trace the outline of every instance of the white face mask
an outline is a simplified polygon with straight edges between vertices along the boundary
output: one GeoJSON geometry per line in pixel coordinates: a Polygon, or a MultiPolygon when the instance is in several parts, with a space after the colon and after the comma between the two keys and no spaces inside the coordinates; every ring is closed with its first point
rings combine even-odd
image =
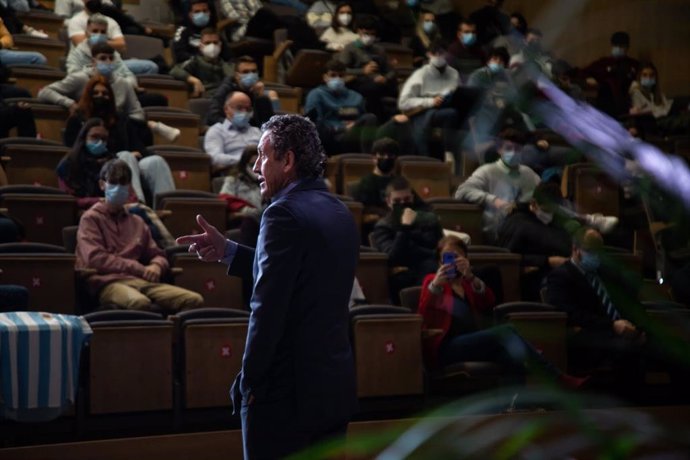
{"type": "Polygon", "coordinates": [[[341,25],[345,26],[349,25],[352,19],[352,15],[347,13],[342,13],[338,15],[338,21],[341,25]]]}
{"type": "Polygon", "coordinates": [[[363,34],[365,35],[361,35],[360,39],[362,43],[364,46],[368,46],[374,43],[375,39],[375,37],[371,35],[363,34]]]}
{"type": "Polygon", "coordinates": [[[446,59],[444,56],[440,55],[441,56],[431,56],[429,60],[429,63],[433,66],[440,69],[441,68],[445,67],[447,63],[446,59]]]}
{"type": "Polygon", "coordinates": [[[220,45],[210,43],[206,45],[202,45],[201,50],[202,54],[206,57],[211,59],[215,59],[220,53],[221,49],[220,45]]]}
{"type": "Polygon", "coordinates": [[[553,213],[546,212],[541,209],[537,207],[534,212],[537,219],[541,221],[543,224],[548,225],[552,222],[554,216],[553,213]]]}

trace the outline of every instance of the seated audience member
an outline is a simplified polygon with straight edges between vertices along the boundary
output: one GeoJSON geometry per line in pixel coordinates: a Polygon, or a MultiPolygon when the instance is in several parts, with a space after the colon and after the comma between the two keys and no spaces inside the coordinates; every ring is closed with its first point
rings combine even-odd
{"type": "Polygon", "coordinates": [[[170,71],[170,75],[177,79],[185,82],[192,88],[191,97],[213,97],[216,90],[225,79],[233,74],[233,69],[231,65],[219,58],[223,45],[218,32],[212,28],[205,28],[200,33],[200,39],[198,52],[184,62],[176,64],[170,71]]]}
{"type": "Polygon", "coordinates": [[[525,17],[520,12],[513,12],[510,16],[510,30],[506,33],[495,38],[491,44],[493,48],[505,47],[510,56],[517,54],[523,49],[525,42],[524,40],[527,33],[528,27],[525,17]]]}
{"type": "Polygon", "coordinates": [[[614,33],[610,38],[611,48],[610,55],[597,59],[582,70],[582,75],[586,80],[587,85],[598,89],[596,105],[599,109],[612,116],[620,116],[628,113],[630,106],[628,91],[631,84],[635,79],[640,69],[640,63],[627,55],[630,45],[630,36],[625,32],[620,31],[614,33]]]}
{"type": "Polygon", "coordinates": [[[30,95],[18,94],[13,94],[14,87],[8,91],[9,95],[5,95],[4,88],[0,87],[0,138],[4,138],[9,137],[11,129],[16,128],[17,136],[24,137],[31,137],[35,138],[37,134],[34,116],[29,103],[21,101],[19,102],[9,102],[4,99],[11,97],[30,97],[30,95]]]}
{"type": "Polygon", "coordinates": [[[449,65],[459,72],[462,81],[466,80],[473,71],[483,66],[486,61],[485,53],[477,41],[477,31],[476,26],[471,20],[463,20],[458,24],[457,35],[457,40],[450,44],[447,51],[447,59],[449,65]]]}
{"type": "Polygon", "coordinates": [[[636,124],[642,131],[643,135],[655,134],[660,135],[677,135],[690,134],[690,115],[687,111],[677,114],[673,113],[673,99],[667,99],[660,87],[658,71],[652,63],[645,63],[640,65],[640,71],[638,77],[631,85],[629,90],[631,102],[630,114],[641,119],[636,124]]]}
{"type": "Polygon", "coordinates": [[[395,97],[397,93],[397,78],[394,70],[389,69],[387,57],[385,50],[375,43],[377,39],[377,22],[375,17],[369,16],[363,16],[357,23],[358,39],[348,45],[336,55],[336,59],[346,65],[348,79],[352,78],[348,86],[363,96],[365,100],[367,111],[375,114],[379,120],[387,119],[386,113],[382,99],[386,97],[395,97]]]}
{"type": "MultiPolygon", "coordinates": [[[[126,48],[125,39],[119,24],[112,18],[101,14],[102,5],[100,1],[96,2],[91,1],[84,3],[84,9],[80,12],[74,15],[67,23],[68,33],[72,47],[77,47],[79,44],[88,39],[88,34],[87,30],[90,17],[95,14],[99,14],[99,23],[105,21],[105,30],[102,35],[97,35],[90,40],[100,39],[101,43],[105,42],[121,53],[125,52],[126,48]]],[[[150,60],[138,59],[127,59],[124,62],[133,74],[137,75],[146,74],[157,74],[159,69],[156,63],[150,60]]]]}
{"type": "Polygon", "coordinates": [[[637,299],[637,287],[640,280],[626,278],[621,267],[602,265],[600,255],[603,245],[601,234],[593,229],[583,228],[574,234],[571,258],[548,275],[546,282],[546,301],[568,314],[568,325],[575,328],[567,342],[570,350],[569,359],[575,367],[587,369],[597,367],[605,363],[612,365],[622,390],[626,387],[631,388],[640,383],[640,361],[642,348],[646,338],[645,333],[632,322],[642,314],[642,308],[637,299]]]}
{"type": "Polygon", "coordinates": [[[512,85],[509,73],[506,71],[510,58],[509,54],[505,48],[493,48],[489,51],[486,65],[472,72],[469,76],[467,82],[467,86],[476,87],[487,89],[491,88],[504,87],[499,97],[505,97],[505,87],[512,85]]]}
{"type": "Polygon", "coordinates": [[[204,151],[211,156],[212,168],[217,172],[237,165],[241,158],[243,152],[248,145],[257,145],[261,136],[261,130],[249,124],[252,114],[251,100],[244,92],[236,91],[229,94],[225,102],[224,108],[226,117],[223,122],[219,122],[210,127],[206,133],[204,140],[204,151]]]}
{"type": "Polygon", "coordinates": [[[364,215],[375,215],[377,220],[388,213],[388,206],[386,200],[386,190],[389,184],[394,177],[394,169],[396,160],[399,155],[399,144],[393,139],[384,137],[375,141],[372,146],[371,151],[374,162],[374,168],[372,172],[362,177],[354,189],[353,198],[364,205],[364,215]]]}
{"type": "Polygon", "coordinates": [[[508,216],[498,230],[498,244],[522,256],[521,262],[522,272],[521,280],[522,288],[522,299],[530,301],[538,301],[543,278],[553,269],[558,267],[568,260],[570,254],[572,235],[579,227],[579,223],[570,220],[569,216],[563,215],[559,210],[562,199],[560,189],[557,184],[542,182],[536,186],[528,206],[519,208],[515,212],[508,216]]]}
{"type": "Polygon", "coordinates": [[[367,152],[373,139],[377,120],[376,116],[370,113],[365,113],[364,99],[359,93],[346,87],[344,79],[345,75],[345,66],[341,61],[331,60],[326,64],[326,71],[323,76],[324,83],[310,91],[305,102],[304,111],[317,127],[325,152],[329,155],[348,152],[367,152]]]}
{"type": "MultiPolygon", "coordinates": [[[[54,5],[54,13],[67,19],[69,19],[84,10],[84,0],[55,0],[54,5]]],[[[112,0],[101,0],[101,6],[105,5],[114,6],[112,0]]]]}
{"type": "Polygon", "coordinates": [[[445,56],[445,46],[440,40],[431,45],[427,54],[429,63],[416,70],[406,81],[401,89],[398,104],[398,109],[409,116],[418,151],[425,155],[443,159],[443,153],[430,150],[430,133],[433,128],[443,128],[443,150],[455,156],[458,152],[458,140],[459,120],[457,110],[450,105],[450,97],[460,83],[459,73],[447,64],[445,56]]]}
{"type": "Polygon", "coordinates": [[[249,22],[263,6],[261,0],[224,0],[220,2],[220,12],[223,18],[230,22],[230,29],[229,33],[230,39],[234,42],[240,41],[245,35],[249,22]]]}
{"type": "Polygon", "coordinates": [[[523,66],[529,64],[533,65],[538,70],[549,78],[553,78],[552,70],[554,61],[550,54],[543,49],[542,41],[543,35],[539,29],[533,28],[529,28],[525,37],[525,45],[521,51],[511,57],[510,64],[511,68],[515,66],[523,66]]]}
{"type": "Polygon", "coordinates": [[[59,163],[56,170],[59,184],[61,189],[77,198],[77,204],[80,209],[84,209],[101,200],[103,195],[99,183],[99,172],[104,163],[117,157],[125,162],[132,171],[132,193],[129,201],[146,203],[142,180],[154,198],[157,193],[164,193],[175,189],[173,178],[169,167],[162,157],[154,155],[143,158],[139,161],[131,152],[125,151],[116,152],[109,149],[109,132],[106,127],[106,122],[98,118],[92,118],[85,122],[76,138],[72,148],[59,163]]]}
{"type": "Polygon", "coordinates": [[[422,10],[420,12],[415,33],[410,42],[409,46],[413,52],[413,63],[414,67],[420,67],[428,62],[427,54],[432,43],[436,42],[442,39],[440,30],[435,22],[435,16],[431,11],[422,10]]]}
{"type": "Polygon", "coordinates": [[[503,0],[486,0],[486,5],[474,11],[469,15],[469,19],[476,25],[477,31],[477,41],[480,46],[486,46],[496,38],[507,33],[510,28],[510,17],[502,10],[503,0]]]}
{"type": "Polygon", "coordinates": [[[424,277],[418,310],[423,319],[423,328],[439,332],[427,336],[423,342],[426,361],[430,367],[445,367],[459,362],[476,361],[493,361],[503,366],[507,376],[523,380],[529,364],[535,365],[565,386],[573,389],[582,385],[587,379],[576,378],[565,374],[543,358],[540,352],[522,338],[512,325],[485,327],[491,323],[495,297],[490,287],[474,274],[467,258],[467,245],[454,235],[441,238],[434,253],[438,266],[437,270],[424,277]]]}
{"type": "Polygon", "coordinates": [[[407,38],[414,35],[416,21],[416,17],[411,7],[406,0],[374,0],[372,3],[378,12],[376,15],[379,20],[379,30],[378,35],[381,41],[389,43],[401,43],[403,37],[407,38]]]}
{"type": "Polygon", "coordinates": [[[584,95],[580,86],[572,81],[572,76],[574,72],[573,68],[564,60],[557,60],[553,62],[552,71],[553,80],[559,89],[575,100],[582,101],[584,100],[584,95]]]}
{"type": "Polygon", "coordinates": [[[494,162],[482,165],[473,172],[471,176],[460,185],[455,193],[455,198],[462,201],[479,205],[484,208],[483,220],[484,232],[488,240],[492,242],[496,240],[496,231],[505,218],[512,212],[517,204],[527,205],[532,197],[532,193],[540,180],[538,175],[528,167],[521,164],[520,155],[525,138],[517,131],[513,129],[506,129],[501,133],[498,149],[500,158],[494,162]]]}
{"type": "Polygon", "coordinates": [[[156,244],[146,223],[138,216],[128,213],[124,208],[130,194],[130,185],[133,173],[124,161],[115,159],[105,163],[100,170],[98,185],[106,200],[95,204],[81,216],[77,234],[76,263],[77,268],[88,268],[98,272],[88,277],[87,282],[93,295],[97,295],[101,305],[113,305],[119,308],[138,310],[149,310],[154,303],[167,312],[175,312],[202,307],[204,300],[201,294],[161,282],[169,266],[165,253],[156,244]]]}
{"type": "MultiPolygon", "coordinates": [[[[189,3],[189,11],[185,17],[184,23],[176,29],[172,44],[172,50],[175,63],[182,63],[198,54],[202,30],[209,28],[216,29],[217,25],[217,17],[213,2],[209,0],[191,0],[189,3]]],[[[225,61],[229,61],[231,54],[228,46],[222,46],[221,51],[220,58],[225,61]]]]}
{"type": "Polygon", "coordinates": [[[225,116],[223,107],[229,93],[236,91],[243,91],[252,99],[253,112],[252,125],[259,127],[273,116],[275,111],[279,108],[280,104],[277,92],[273,90],[266,90],[264,83],[260,80],[256,61],[251,56],[243,55],[236,60],[234,73],[224,79],[213,95],[205,123],[209,125],[225,120],[225,116]]]}
{"type": "Polygon", "coordinates": [[[14,41],[12,35],[5,25],[3,19],[0,17],[0,60],[4,65],[23,64],[28,64],[47,65],[47,58],[41,53],[34,51],[24,51],[14,50],[14,41]]]}
{"type": "Polygon", "coordinates": [[[338,4],[332,17],[331,25],[320,35],[320,41],[326,43],[326,49],[332,51],[342,51],[348,45],[358,39],[359,35],[352,30],[353,13],[353,9],[351,4],[347,2],[343,2],[338,4]]]}
{"type": "Polygon", "coordinates": [[[410,155],[416,155],[420,154],[417,150],[415,140],[412,131],[410,118],[406,115],[398,113],[377,128],[375,135],[376,140],[388,137],[396,141],[401,147],[401,154],[410,155]]]}
{"type": "MultiPolygon", "coordinates": [[[[460,16],[456,12],[452,3],[446,0],[425,0],[420,7],[424,10],[433,13],[435,17],[435,21],[443,39],[449,42],[455,39],[456,31],[460,18],[460,16]]],[[[412,0],[413,3],[420,3],[416,0],[412,0]]]]}
{"type": "Polygon", "coordinates": [[[389,210],[387,214],[377,222],[371,234],[372,243],[375,249],[388,255],[388,261],[393,271],[390,279],[391,297],[395,303],[399,305],[399,291],[407,287],[420,285],[425,275],[435,270],[436,264],[435,246],[443,234],[439,219],[436,215],[423,209],[423,206],[414,204],[414,194],[408,181],[402,177],[396,177],[391,181],[386,190],[386,200],[389,210]]]}
{"type": "Polygon", "coordinates": [[[316,0],[310,7],[306,14],[306,19],[308,24],[319,33],[328,28],[332,23],[333,18],[336,14],[337,6],[336,2],[329,0],[316,0]]]}

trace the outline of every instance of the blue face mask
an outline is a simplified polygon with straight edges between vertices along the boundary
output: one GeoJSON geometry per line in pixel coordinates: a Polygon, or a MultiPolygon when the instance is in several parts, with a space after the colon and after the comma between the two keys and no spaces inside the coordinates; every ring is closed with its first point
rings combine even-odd
{"type": "Polygon", "coordinates": [[[339,77],[333,77],[328,80],[326,84],[330,90],[335,92],[340,91],[345,88],[345,83],[343,79],[339,77]]]}
{"type": "Polygon", "coordinates": [[[476,40],[476,34],[472,33],[462,33],[461,38],[462,43],[466,46],[470,46],[474,44],[476,40]]]}
{"type": "Polygon", "coordinates": [[[259,80],[258,73],[254,72],[249,73],[241,74],[240,79],[240,85],[245,89],[249,89],[255,85],[259,80]]]}
{"type": "Polygon", "coordinates": [[[649,89],[653,88],[656,84],[656,80],[655,78],[641,77],[640,82],[641,85],[646,88],[649,89]]]}
{"type": "Polygon", "coordinates": [[[623,47],[615,46],[613,46],[611,51],[611,55],[614,57],[622,57],[625,55],[625,51],[623,47]]]}
{"type": "Polygon", "coordinates": [[[419,2],[419,0],[407,0],[407,5],[411,8],[413,8],[417,6],[419,2]]]}
{"type": "Polygon", "coordinates": [[[500,153],[501,160],[509,167],[514,168],[520,164],[519,157],[514,150],[506,150],[500,153]]]}
{"type": "Polygon", "coordinates": [[[423,24],[423,29],[425,33],[429,34],[435,30],[435,23],[432,21],[424,21],[423,24]]]}
{"type": "Polygon", "coordinates": [[[107,42],[107,36],[106,34],[98,33],[93,33],[88,37],[88,41],[89,45],[93,47],[94,45],[107,42]]]}
{"type": "Polygon", "coordinates": [[[503,66],[501,64],[494,62],[489,62],[488,65],[489,70],[494,74],[498,73],[503,70],[503,66]]]}
{"type": "Polygon", "coordinates": [[[96,67],[97,71],[103,76],[107,78],[109,78],[112,74],[115,69],[115,65],[112,63],[101,62],[97,62],[96,67]]]}
{"type": "Polygon", "coordinates": [[[192,19],[193,24],[198,27],[203,27],[207,26],[210,20],[210,16],[208,13],[202,12],[198,12],[193,14],[192,19]]]}
{"type": "Polygon", "coordinates": [[[600,265],[600,259],[598,255],[594,253],[588,252],[583,250],[581,254],[581,259],[579,264],[582,269],[586,272],[591,273],[596,272],[600,265]]]}
{"type": "Polygon", "coordinates": [[[235,111],[232,118],[232,125],[236,128],[241,130],[245,129],[249,126],[252,115],[252,112],[239,111],[235,111]]]}
{"type": "Polygon", "coordinates": [[[114,184],[106,183],[105,188],[105,198],[107,203],[113,206],[118,207],[123,205],[128,202],[129,196],[129,185],[114,184]]]}
{"type": "Polygon", "coordinates": [[[106,143],[100,140],[94,142],[92,141],[86,141],[86,147],[88,151],[91,155],[99,157],[103,155],[108,151],[106,143]]]}

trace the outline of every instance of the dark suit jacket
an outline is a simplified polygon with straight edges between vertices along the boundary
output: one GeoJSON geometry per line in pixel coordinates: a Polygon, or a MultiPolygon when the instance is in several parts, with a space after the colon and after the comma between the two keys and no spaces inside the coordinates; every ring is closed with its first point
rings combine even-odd
{"type": "MultiPolygon", "coordinates": [[[[613,336],[612,322],[607,316],[599,298],[590,283],[582,272],[570,260],[559,267],[550,272],[546,280],[546,286],[547,290],[546,301],[567,313],[569,325],[602,331],[609,331],[613,336]]],[[[635,319],[640,317],[641,307],[636,297],[637,289],[632,280],[625,279],[621,269],[612,267],[602,266],[598,272],[610,298],[622,317],[636,323],[635,319]]]]}
{"type": "Polygon", "coordinates": [[[246,402],[250,395],[254,396],[254,404],[268,403],[288,399],[294,401],[296,427],[311,430],[348,420],[356,404],[356,388],[353,359],[348,332],[348,305],[358,258],[359,240],[353,218],[342,202],[329,192],[322,179],[304,179],[283,190],[263,213],[256,250],[241,245],[228,271],[231,276],[253,276],[253,293],[250,304],[251,315],[242,369],[236,380],[232,391],[234,407],[239,410],[239,396],[246,402]]]}

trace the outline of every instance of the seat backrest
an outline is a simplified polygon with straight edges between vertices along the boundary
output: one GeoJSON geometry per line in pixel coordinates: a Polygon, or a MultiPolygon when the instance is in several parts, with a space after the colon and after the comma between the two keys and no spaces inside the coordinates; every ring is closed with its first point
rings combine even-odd
{"type": "Polygon", "coordinates": [[[388,304],[390,300],[389,284],[388,280],[389,276],[388,258],[386,254],[378,252],[366,252],[360,254],[356,270],[356,275],[366,299],[369,303],[384,304],[388,304]]]}
{"type": "Polygon", "coordinates": [[[158,209],[170,211],[171,215],[165,216],[164,224],[174,238],[184,235],[197,233],[201,232],[196,223],[196,215],[202,214],[206,220],[222,232],[226,231],[228,212],[226,202],[218,198],[168,197],[160,201],[161,205],[158,209]]]}
{"type": "Polygon", "coordinates": [[[62,228],[73,225],[77,222],[77,207],[75,198],[56,189],[52,189],[55,193],[49,193],[52,191],[38,190],[34,193],[8,193],[0,192],[0,206],[8,209],[8,213],[24,225],[26,241],[63,245],[62,228]]]}
{"type": "Polygon", "coordinates": [[[363,214],[363,207],[362,203],[356,201],[344,200],[340,200],[346,205],[348,209],[351,213],[355,222],[355,224],[359,234],[361,235],[362,228],[363,214]]]}
{"type": "Polygon", "coordinates": [[[442,228],[462,232],[469,234],[473,245],[480,245],[483,241],[482,223],[483,209],[478,205],[463,203],[453,200],[434,201],[437,199],[432,199],[427,203],[431,205],[433,212],[439,217],[442,228]]]}
{"type": "Polygon", "coordinates": [[[209,111],[211,103],[211,99],[203,97],[201,98],[192,98],[188,100],[187,107],[189,111],[199,116],[201,121],[204,121],[209,111]]]}
{"type": "Polygon", "coordinates": [[[123,54],[123,59],[128,59],[132,58],[141,59],[151,59],[163,55],[164,47],[163,41],[159,38],[149,36],[125,34],[124,37],[126,46],[126,50],[123,54]]]}
{"type": "Polygon", "coordinates": [[[503,299],[501,299],[505,302],[519,301],[521,299],[520,276],[520,267],[521,255],[510,253],[475,253],[469,252],[468,257],[472,267],[479,268],[483,266],[496,266],[500,274],[503,299]]]}
{"type": "Polygon", "coordinates": [[[45,86],[65,78],[66,74],[56,67],[33,64],[24,66],[10,65],[12,75],[16,80],[16,85],[28,90],[33,97],[37,97],[39,91],[45,86]]]}
{"type": "MultiPolygon", "coordinates": [[[[407,312],[399,307],[396,312],[372,314],[351,314],[351,326],[353,346],[355,357],[357,380],[357,390],[359,398],[388,396],[417,395],[423,393],[423,370],[421,346],[421,336],[422,320],[421,316],[407,312]]],[[[365,309],[368,307],[364,306],[357,309],[365,309]]]]}
{"type": "Polygon", "coordinates": [[[605,173],[594,168],[580,168],[575,173],[574,205],[578,212],[585,214],[600,213],[611,216],[619,216],[619,202],[620,198],[618,185],[605,173]]]}
{"type": "Polygon", "coordinates": [[[88,392],[89,398],[88,405],[91,415],[101,414],[167,410],[173,410],[173,364],[172,349],[174,328],[172,321],[152,318],[141,318],[136,320],[127,320],[97,321],[90,323],[93,331],[89,348],[88,392]]]}
{"type": "Polygon", "coordinates": [[[402,306],[408,308],[412,312],[417,312],[422,288],[421,286],[415,286],[402,289],[399,294],[402,306]]]}
{"type": "Polygon", "coordinates": [[[61,159],[68,153],[69,149],[61,145],[53,145],[46,143],[37,144],[31,143],[18,143],[5,144],[3,148],[3,155],[9,157],[11,161],[5,166],[9,184],[27,184],[40,185],[50,187],[58,187],[58,180],[55,170],[61,159]]]}
{"type": "Polygon", "coordinates": [[[355,158],[343,158],[340,162],[340,179],[339,190],[344,194],[348,194],[347,186],[353,183],[357,184],[362,178],[372,172],[374,164],[371,156],[368,158],[359,157],[355,158]]]}
{"type": "Polygon", "coordinates": [[[422,199],[426,199],[434,197],[450,197],[450,181],[451,175],[450,164],[441,162],[419,161],[405,161],[400,164],[400,174],[408,180],[415,191],[422,199]]]}
{"type": "MultiPolygon", "coordinates": [[[[168,99],[169,106],[179,108],[186,108],[189,97],[188,92],[188,88],[186,82],[174,79],[169,75],[155,74],[157,75],[138,75],[137,79],[139,86],[149,91],[164,95],[168,99]]],[[[148,118],[156,122],[156,118],[148,118]]]]}
{"type": "Polygon", "coordinates": [[[63,246],[67,252],[71,253],[75,253],[76,249],[77,239],[78,225],[73,225],[71,226],[67,226],[62,228],[62,234],[63,246]]]}
{"type": "MultiPolygon", "coordinates": [[[[200,121],[200,117],[186,109],[187,102],[185,99],[183,108],[169,107],[144,107],[147,119],[153,121],[159,121],[180,130],[179,138],[174,143],[191,147],[197,147],[198,141],[200,121]]],[[[164,140],[157,132],[154,136],[154,143],[163,143],[164,140]]]]}
{"type": "Polygon", "coordinates": [[[227,275],[227,268],[222,264],[212,264],[201,261],[194,254],[186,253],[178,253],[171,256],[171,264],[173,268],[182,268],[182,273],[175,276],[174,285],[182,287],[197,292],[203,296],[205,307],[229,309],[244,309],[243,287],[241,278],[227,275]]]}
{"type": "Polygon", "coordinates": [[[191,151],[161,151],[156,152],[168,163],[177,189],[196,190],[205,192],[209,192],[210,188],[211,174],[211,160],[210,156],[199,150],[191,151]]]}
{"type": "Polygon", "coordinates": [[[300,49],[297,53],[292,64],[288,70],[286,75],[285,82],[291,86],[305,88],[312,88],[322,84],[325,71],[326,64],[332,57],[331,53],[323,51],[311,49],[300,49]]]}

